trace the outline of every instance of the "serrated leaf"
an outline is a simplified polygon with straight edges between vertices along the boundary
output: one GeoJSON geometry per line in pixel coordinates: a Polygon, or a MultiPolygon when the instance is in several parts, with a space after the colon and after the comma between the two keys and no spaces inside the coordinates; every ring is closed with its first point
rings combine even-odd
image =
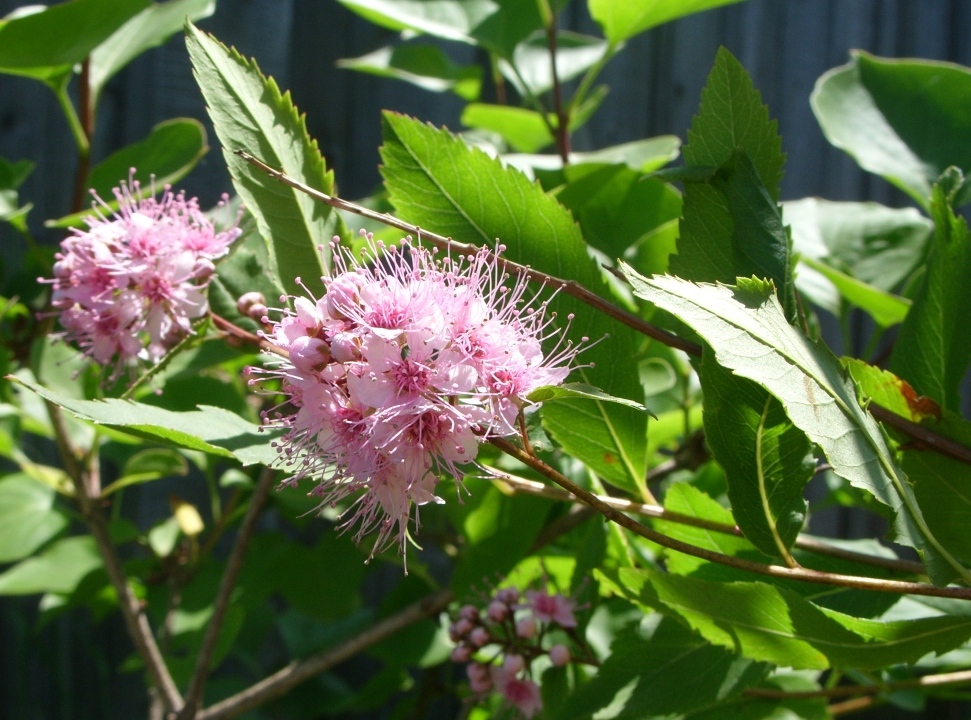
{"type": "Polygon", "coordinates": [[[543,386],[535,389],[525,398],[529,401],[536,403],[547,403],[565,399],[581,398],[622,404],[644,412],[648,411],[643,404],[624,398],[620,398],[607,394],[595,387],[581,383],[567,383],[562,385],[552,386],[543,386]]]}
{"type": "Polygon", "coordinates": [[[882,622],[857,618],[818,607],[789,591],[762,583],[715,583],[649,570],[621,569],[610,583],[634,602],[679,616],[711,643],[732,649],[749,658],[796,669],[856,668],[875,669],[899,663],[912,663],[929,652],[942,653],[959,646],[971,636],[971,618],[942,616],[895,622],[882,622]]]}
{"type": "Polygon", "coordinates": [[[864,399],[868,401],[872,400],[895,413],[913,422],[918,423],[927,418],[940,418],[942,409],[936,402],[924,396],[919,396],[910,384],[889,371],[870,365],[859,359],[843,357],[840,362],[847,368],[860,390],[864,399]]]}
{"type": "Polygon", "coordinates": [[[803,262],[796,272],[796,287],[814,303],[838,316],[841,311],[840,294],[832,282],[814,270],[807,260],[817,261],[866,284],[887,292],[895,291],[923,260],[934,224],[914,208],[890,208],[875,203],[831,202],[813,198],[783,203],[784,221],[791,229],[794,250],[803,262]]]}
{"type": "Polygon", "coordinates": [[[742,0],[587,0],[591,16],[601,25],[607,38],[615,43],[625,40],[651,28],[697,12],[735,3],[742,0]]]}
{"type": "Polygon", "coordinates": [[[582,686],[565,702],[563,710],[555,716],[556,720],[593,717],[614,720],[632,720],[682,714],[724,701],[761,680],[769,667],[740,656],[729,650],[708,643],[674,619],[655,617],[618,635],[611,646],[609,655],[592,680],[582,686]]]}
{"type": "MultiPolygon", "coordinates": [[[[971,273],[971,239],[966,220],[954,213],[944,187],[940,184],[935,186],[931,202],[931,210],[935,225],[935,234],[924,280],[911,309],[899,332],[890,363],[891,369],[909,382],[921,394],[933,398],[945,408],[957,411],[960,407],[959,387],[971,360],[971,336],[965,324],[971,316],[971,286],[967,281],[971,273]]],[[[965,181],[963,177],[953,180],[956,184],[965,181]]]]}
{"type": "Polygon", "coordinates": [[[37,481],[25,474],[17,473],[0,478],[0,563],[8,563],[20,560],[30,555],[61,532],[69,523],[68,517],[54,506],[55,489],[37,481]]]}
{"type": "Polygon", "coordinates": [[[188,23],[186,27],[187,45],[197,80],[201,88],[237,192],[256,219],[259,231],[268,244],[271,265],[268,269],[275,281],[291,294],[302,295],[306,292],[294,280],[299,276],[309,289],[319,296],[324,293],[320,276],[326,272],[327,264],[317,246],[327,247],[334,234],[342,234],[343,225],[337,213],[302,193],[271,178],[235,154],[235,150],[243,150],[301,182],[328,194],[333,192],[333,176],[326,168],[315,141],[308,136],[304,119],[293,105],[288,93],[281,94],[274,80],[263,76],[254,62],[248,60],[188,23]]]}
{"type": "MultiPolygon", "coordinates": [[[[96,166],[89,175],[88,188],[93,191],[112,209],[117,210],[120,204],[112,192],[122,182],[129,182],[131,169],[135,168],[134,179],[142,185],[142,196],[147,196],[153,187],[160,191],[164,186],[175,184],[189,173],[209,150],[204,126],[197,119],[177,118],[161,122],[155,126],[147,138],[117,151],[96,166]]],[[[44,223],[48,227],[63,228],[81,226],[85,218],[92,214],[91,208],[44,223]]]]}
{"type": "Polygon", "coordinates": [[[102,566],[102,560],[96,548],[94,538],[90,536],[76,536],[62,539],[53,544],[41,553],[22,561],[0,574],[0,595],[20,595],[53,592],[67,594],[73,591],[84,577],[102,566]]]}
{"type": "Polygon", "coordinates": [[[903,453],[902,466],[914,486],[915,495],[927,520],[928,524],[948,549],[966,562],[971,562],[971,537],[967,531],[971,517],[971,468],[967,464],[929,450],[909,449],[903,453]]]}
{"type": "Polygon", "coordinates": [[[825,135],[832,144],[850,154],[863,169],[881,176],[909,194],[925,208],[930,206],[932,186],[948,166],[958,166],[966,173],[971,172],[971,151],[966,140],[971,131],[971,120],[966,111],[965,98],[971,95],[971,69],[951,63],[926,60],[886,59],[855,51],[849,64],[831,70],[819,78],[811,97],[811,105],[825,135]]]}
{"type": "Polygon", "coordinates": [[[476,65],[460,65],[452,61],[438,46],[427,44],[409,44],[384,47],[360,57],[339,60],[337,66],[379,76],[399,79],[433,92],[451,91],[467,101],[474,101],[480,96],[482,69],[476,65]]]}
{"type": "Polygon", "coordinates": [[[211,15],[215,10],[217,0],[168,0],[162,3],[154,2],[130,19],[92,51],[90,61],[89,80],[92,96],[92,106],[96,106],[101,93],[107,81],[136,57],[147,50],[162,44],[172,35],[182,29],[187,19],[194,22],[211,15]]]}
{"type": "Polygon", "coordinates": [[[278,455],[269,443],[274,439],[274,433],[260,433],[261,428],[221,408],[204,406],[189,412],[174,412],[157,407],[128,401],[112,399],[100,401],[78,400],[64,397],[48,389],[22,378],[11,379],[63,408],[77,418],[169,444],[225,457],[234,457],[244,464],[272,464],[278,455]]]}
{"type": "Polygon", "coordinates": [[[73,0],[8,20],[0,20],[0,72],[28,76],[55,86],[73,72],[74,65],[81,62],[101,43],[132,17],[148,6],[148,0],[117,0],[111,3],[100,0],[73,0]]]}
{"type": "Polygon", "coordinates": [[[531,0],[339,0],[341,4],[373,23],[395,31],[411,30],[445,39],[481,45],[502,57],[510,58],[517,44],[533,32],[543,26],[536,3],[531,0]]]}
{"type": "Polygon", "coordinates": [[[821,447],[836,474],[872,494],[896,513],[895,527],[897,541],[919,548],[933,578],[937,583],[948,581],[956,574],[968,579],[971,575],[941,545],[927,527],[905,476],[893,459],[878,425],[858,404],[854,387],[826,346],[814,344],[789,325],[776,298],[764,283],[749,280],[736,288],[719,285],[696,284],[668,276],[647,279],[623,267],[636,295],[674,314],[698,333],[715,350],[717,362],[733,372],[759,384],[781,401],[791,421],[821,447]]]}
{"type": "Polygon", "coordinates": [[[811,444],[805,434],[790,422],[780,402],[756,383],[732,374],[713,360],[710,353],[705,353],[699,373],[705,398],[705,438],[715,457],[725,470],[728,481],[728,492],[734,517],[745,536],[763,553],[793,562],[790,550],[805,522],[807,505],[802,492],[814,473],[815,463],[811,453],[811,444]]]}
{"type": "MultiPolygon", "coordinates": [[[[567,277],[600,294],[608,294],[596,262],[591,259],[576,224],[568,212],[536,184],[449,134],[405,117],[386,113],[384,119],[383,171],[391,201],[402,218],[464,243],[493,246],[498,238],[506,248],[505,257],[559,277],[567,277]]],[[[542,410],[543,423],[559,443],[608,481],[636,489],[645,474],[646,415],[623,405],[578,399],[561,401],[542,410]]],[[[595,365],[578,372],[579,379],[613,396],[640,400],[642,392],[633,366],[615,362],[617,357],[634,357],[634,335],[629,329],[561,293],[551,304],[561,318],[573,314],[570,337],[600,338],[607,332],[609,336],[583,352],[581,362],[595,365]]]]}

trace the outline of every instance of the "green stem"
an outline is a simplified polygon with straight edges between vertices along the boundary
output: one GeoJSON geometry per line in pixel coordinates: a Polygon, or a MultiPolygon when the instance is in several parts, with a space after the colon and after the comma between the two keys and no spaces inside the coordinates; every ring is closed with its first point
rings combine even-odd
{"type": "Polygon", "coordinates": [[[611,41],[602,57],[588,69],[581,81],[571,101],[569,109],[570,115],[576,108],[581,106],[599,74],[616,53],[619,49],[619,45],[611,41]]]}

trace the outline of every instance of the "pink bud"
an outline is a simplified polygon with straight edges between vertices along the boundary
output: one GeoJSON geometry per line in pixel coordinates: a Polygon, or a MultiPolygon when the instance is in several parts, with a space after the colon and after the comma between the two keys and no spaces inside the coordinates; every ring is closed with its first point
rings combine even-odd
{"type": "Polygon", "coordinates": [[[503,588],[496,593],[496,600],[505,604],[510,605],[517,603],[519,599],[519,591],[514,588],[503,588]]]}
{"type": "Polygon", "coordinates": [[[536,622],[534,618],[530,616],[527,616],[516,622],[516,634],[520,637],[526,639],[530,639],[536,635],[536,622]]]}
{"type": "Polygon", "coordinates": [[[477,647],[481,647],[489,643],[491,639],[489,632],[482,626],[474,628],[469,635],[469,642],[477,647]]]}
{"type": "Polygon", "coordinates": [[[303,336],[295,339],[291,344],[289,350],[289,358],[293,365],[302,372],[309,373],[320,369],[330,361],[330,355],[327,343],[320,339],[303,336]]]}
{"type": "Polygon", "coordinates": [[[467,635],[473,629],[473,625],[471,621],[465,618],[461,618],[451,627],[453,627],[458,638],[461,638],[467,635]]]}
{"type": "Polygon", "coordinates": [[[525,667],[525,662],[523,656],[512,654],[510,655],[506,655],[503,664],[503,671],[509,676],[515,675],[521,672],[525,667]]]}
{"type": "Polygon", "coordinates": [[[506,620],[509,615],[509,607],[505,604],[495,600],[488,605],[487,612],[489,618],[496,623],[500,623],[506,620]]]}
{"type": "Polygon", "coordinates": [[[467,645],[462,644],[453,649],[450,656],[452,661],[458,663],[464,663],[469,661],[473,650],[467,645]]]}
{"type": "Polygon", "coordinates": [[[459,614],[461,618],[464,618],[474,622],[479,619],[479,612],[478,608],[470,604],[466,604],[460,609],[459,614]]]}
{"type": "Polygon", "coordinates": [[[557,644],[550,648],[549,653],[550,658],[553,665],[558,667],[562,667],[568,664],[571,659],[571,654],[569,650],[565,645],[557,644]]]}

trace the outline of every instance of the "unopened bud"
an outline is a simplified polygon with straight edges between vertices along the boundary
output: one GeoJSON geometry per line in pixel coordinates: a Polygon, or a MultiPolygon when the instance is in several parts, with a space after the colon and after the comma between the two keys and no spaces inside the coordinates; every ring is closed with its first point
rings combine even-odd
{"type": "Polygon", "coordinates": [[[571,659],[571,654],[569,650],[565,645],[557,644],[550,648],[549,653],[550,659],[553,665],[558,667],[562,667],[568,664],[571,659]]]}
{"type": "Polygon", "coordinates": [[[505,622],[509,615],[509,607],[503,603],[495,600],[489,603],[487,610],[488,617],[493,621],[497,623],[505,622]]]}
{"type": "Polygon", "coordinates": [[[489,643],[491,637],[488,631],[484,628],[480,626],[473,629],[469,636],[469,642],[476,647],[481,647],[489,643]]]}
{"type": "Polygon", "coordinates": [[[265,307],[265,298],[263,294],[257,291],[251,291],[245,293],[238,298],[237,303],[237,309],[241,315],[251,317],[250,313],[252,308],[256,305],[260,305],[265,307]]]}
{"type": "Polygon", "coordinates": [[[458,663],[464,663],[470,661],[472,650],[468,645],[462,644],[453,649],[450,656],[452,661],[458,663]]]}
{"type": "Polygon", "coordinates": [[[535,636],[537,627],[535,619],[530,616],[520,619],[516,624],[516,634],[521,638],[526,639],[530,639],[535,636]]]}

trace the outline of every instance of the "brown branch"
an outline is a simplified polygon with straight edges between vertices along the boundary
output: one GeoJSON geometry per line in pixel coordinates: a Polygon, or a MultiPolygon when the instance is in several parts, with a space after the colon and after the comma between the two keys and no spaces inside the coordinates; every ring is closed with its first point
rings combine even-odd
{"type": "MultiPolygon", "coordinates": [[[[629,500],[602,495],[595,495],[599,500],[621,511],[740,537],[745,536],[737,526],[678,513],[657,505],[638,503],[629,500]]],[[[881,557],[844,549],[804,536],[799,536],[794,544],[797,548],[814,553],[880,567],[899,572],[921,575],[927,572],[920,563],[899,559],[881,557]]],[[[491,475],[512,490],[566,502],[577,502],[576,498],[567,491],[538,482],[514,476],[507,473],[491,470],[491,475]]]]}
{"type": "Polygon", "coordinates": [[[78,86],[79,106],[79,122],[83,133],[88,142],[88,148],[86,152],[79,152],[71,204],[71,214],[81,211],[86,199],[85,192],[89,175],[91,158],[90,145],[94,132],[94,116],[91,93],[90,80],[90,56],[82,62],[78,86]]]}
{"type": "Polygon", "coordinates": [[[490,442],[504,452],[535,470],[617,524],[663,547],[706,560],[760,575],[858,589],[901,594],[910,594],[971,600],[971,588],[939,587],[918,583],[837,574],[802,568],[793,568],[770,565],[742,559],[715,552],[668,537],[626,516],[619,510],[573,482],[537,458],[530,455],[517,446],[504,439],[492,438],[490,442]]]}
{"type": "Polygon", "coordinates": [[[749,688],[744,691],[745,695],[753,697],[788,699],[832,698],[890,693],[902,689],[944,687],[971,683],[971,669],[955,672],[930,675],[906,680],[875,684],[840,686],[812,691],[787,691],[762,688],[749,688]]]}
{"type": "Polygon", "coordinates": [[[867,407],[874,418],[883,422],[908,436],[927,449],[967,464],[971,465],[971,449],[907,419],[876,403],[870,402],[867,407]]]}
{"type": "Polygon", "coordinates": [[[548,44],[550,53],[554,110],[557,118],[557,125],[555,134],[557,147],[563,166],[569,165],[570,143],[569,114],[564,107],[561,84],[559,79],[556,59],[557,51],[557,33],[555,16],[552,16],[552,12],[547,8],[551,16],[546,28],[548,44]]]}
{"type": "Polygon", "coordinates": [[[186,693],[184,706],[178,714],[178,720],[192,720],[197,714],[210,670],[210,665],[216,646],[223,621],[251,538],[255,529],[257,520],[273,482],[274,470],[268,467],[263,469],[238,532],[218,590],[212,615],[207,625],[190,682],[186,693]]]}
{"type": "Polygon", "coordinates": [[[266,352],[277,355],[284,358],[289,357],[288,351],[270,342],[264,338],[252,333],[224,318],[210,311],[209,316],[214,326],[221,331],[226,334],[241,341],[254,346],[266,352]]]}
{"type": "Polygon", "coordinates": [[[441,612],[454,597],[450,590],[444,588],[411,605],[396,614],[376,623],[366,630],[335,648],[320,653],[302,661],[295,661],[247,689],[220,702],[198,713],[195,720],[224,720],[261,705],[284,694],[297,685],[333,667],[404,628],[441,612]]]}
{"type": "Polygon", "coordinates": [[[104,562],[107,573],[118,597],[119,607],[125,622],[127,630],[166,709],[174,710],[182,706],[182,698],[166,666],[140,602],[130,588],[121,563],[109,536],[105,519],[88,491],[90,484],[89,474],[79,458],[79,453],[72,447],[65,419],[59,406],[50,401],[45,400],[62,461],[71,479],[79,507],[86,520],[104,562]]]}

